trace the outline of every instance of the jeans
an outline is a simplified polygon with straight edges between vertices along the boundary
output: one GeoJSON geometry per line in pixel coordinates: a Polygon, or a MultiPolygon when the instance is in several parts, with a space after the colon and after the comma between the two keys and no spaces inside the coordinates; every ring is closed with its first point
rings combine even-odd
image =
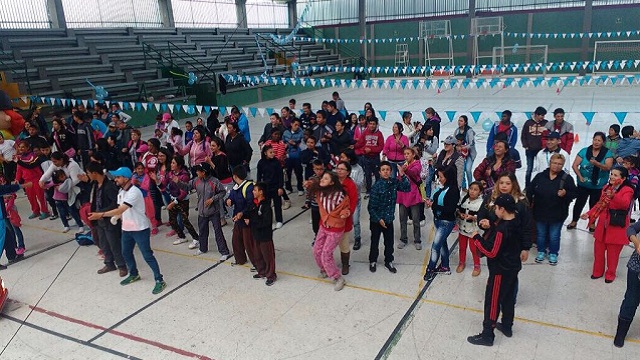
{"type": "Polygon", "coordinates": [[[57,207],[60,219],[64,227],[69,227],[69,224],[67,218],[68,215],[71,215],[76,222],[79,228],[83,226],[82,220],[81,220],[78,209],[73,205],[70,206],[66,200],[56,200],[55,202],[57,207]]]}
{"type": "Polygon", "coordinates": [[[427,198],[431,198],[432,193],[433,181],[434,173],[434,169],[433,165],[429,164],[428,169],[427,176],[425,180],[425,191],[427,198]]]}
{"type": "Polygon", "coordinates": [[[466,182],[467,188],[473,181],[474,183],[473,172],[473,166],[475,158],[476,157],[471,157],[471,155],[469,155],[466,159],[464,164],[463,185],[466,177],[466,182]]]}
{"type": "Polygon", "coordinates": [[[135,276],[139,275],[135,259],[133,252],[136,245],[137,245],[145,260],[153,272],[155,281],[163,281],[163,277],[160,271],[159,265],[150,246],[150,228],[139,231],[122,231],[122,236],[121,240],[122,244],[122,253],[129,271],[129,276],[135,276]]]}
{"type": "Polygon", "coordinates": [[[361,226],[360,222],[361,204],[361,197],[359,193],[358,196],[358,200],[356,208],[353,215],[353,225],[354,239],[360,239],[361,237],[361,226]]]}
{"type": "Polygon", "coordinates": [[[526,150],[525,153],[527,166],[526,170],[525,181],[525,189],[528,189],[531,181],[533,167],[535,158],[539,150],[526,150]]]}
{"type": "Polygon", "coordinates": [[[378,168],[380,164],[380,160],[379,156],[370,157],[365,155],[366,156],[361,156],[359,162],[363,169],[365,178],[366,190],[367,193],[370,193],[372,185],[372,181],[371,176],[373,175],[377,181],[379,178],[379,173],[378,168]]]}
{"type": "Polygon", "coordinates": [[[550,254],[558,255],[560,246],[561,228],[562,230],[563,223],[562,221],[556,222],[550,222],[536,221],[537,242],[537,246],[538,252],[544,253],[548,247],[550,254]]]}
{"type": "Polygon", "coordinates": [[[16,238],[18,248],[25,248],[24,237],[24,236],[20,228],[21,227],[19,227],[12,225],[16,238]]]}
{"type": "Polygon", "coordinates": [[[288,191],[292,192],[292,183],[291,181],[292,173],[294,173],[296,178],[297,184],[297,191],[303,191],[303,174],[302,176],[303,171],[301,162],[299,158],[288,158],[285,160],[286,174],[286,182],[285,187],[288,191]]]}
{"type": "Polygon", "coordinates": [[[408,243],[408,226],[407,222],[410,212],[412,219],[417,219],[413,223],[413,227],[414,243],[421,243],[421,236],[420,221],[417,220],[420,218],[420,204],[416,204],[408,208],[400,203],[399,207],[400,229],[401,230],[400,241],[404,243],[408,243]]]}
{"type": "Polygon", "coordinates": [[[447,243],[447,238],[451,233],[455,224],[455,221],[439,220],[434,220],[436,230],[431,249],[431,254],[427,269],[428,270],[435,270],[438,259],[442,259],[440,265],[443,267],[449,268],[449,249],[447,243]]]}
{"type": "Polygon", "coordinates": [[[636,311],[640,303],[640,278],[639,280],[640,273],[639,273],[627,268],[627,285],[626,290],[623,301],[620,308],[619,317],[623,319],[630,320],[634,318],[636,311]]]}

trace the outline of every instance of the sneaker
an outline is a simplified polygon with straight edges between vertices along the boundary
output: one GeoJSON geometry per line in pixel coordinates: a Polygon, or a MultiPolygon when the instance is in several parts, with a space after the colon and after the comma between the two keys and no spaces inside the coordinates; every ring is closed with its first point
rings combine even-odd
{"type": "Polygon", "coordinates": [[[7,266],[5,265],[0,264],[0,270],[6,270],[7,268],[7,266]]]}
{"type": "Polygon", "coordinates": [[[334,289],[335,291],[339,291],[343,289],[346,284],[346,282],[344,278],[342,276],[335,281],[334,289]]]}
{"type": "Polygon", "coordinates": [[[354,252],[355,251],[359,250],[361,247],[361,239],[359,238],[355,238],[353,248],[354,252]]]}
{"type": "Polygon", "coordinates": [[[265,283],[266,286],[271,286],[275,283],[275,279],[267,279],[265,283]]]}
{"type": "Polygon", "coordinates": [[[474,345],[490,346],[494,345],[493,344],[494,339],[488,336],[483,333],[480,333],[480,334],[473,336],[468,337],[467,340],[470,343],[474,345]]]}
{"type": "Polygon", "coordinates": [[[465,264],[459,264],[456,269],[456,273],[460,273],[464,271],[465,267],[465,264]]]}
{"type": "Polygon", "coordinates": [[[433,270],[427,269],[427,270],[423,278],[423,280],[428,282],[431,281],[436,277],[437,273],[433,270]]]}
{"type": "Polygon", "coordinates": [[[173,242],[173,245],[179,245],[183,243],[188,242],[188,241],[185,236],[185,238],[179,238],[173,242]]]}
{"type": "Polygon", "coordinates": [[[230,255],[226,254],[228,255],[222,255],[219,259],[220,262],[223,262],[227,260],[228,258],[229,260],[230,255]]]}
{"type": "Polygon", "coordinates": [[[152,291],[152,294],[158,294],[162,292],[166,287],[167,285],[165,281],[156,281],[156,283],[152,291]]]}
{"type": "Polygon", "coordinates": [[[420,222],[420,226],[423,227],[426,225],[426,220],[421,220],[420,222]]]}
{"type": "Polygon", "coordinates": [[[370,272],[376,272],[376,264],[375,262],[371,262],[369,268],[370,272]]]}
{"type": "Polygon", "coordinates": [[[257,272],[257,269],[255,267],[251,267],[250,270],[250,272],[257,272]]]}
{"type": "Polygon", "coordinates": [[[161,208],[162,210],[166,210],[168,208],[166,206],[162,206],[161,208]]]}
{"type": "Polygon", "coordinates": [[[328,276],[325,271],[321,271],[319,277],[319,278],[324,279],[328,277],[328,276]]]}
{"type": "Polygon", "coordinates": [[[28,218],[30,219],[34,219],[39,217],[41,215],[39,214],[32,213],[28,218]]]}
{"type": "Polygon", "coordinates": [[[140,276],[138,275],[129,275],[129,276],[120,282],[120,284],[124,286],[140,280],[140,276]]]}
{"type": "Polygon", "coordinates": [[[166,237],[171,237],[176,235],[176,231],[173,230],[169,231],[166,235],[166,237]]]}
{"type": "Polygon", "coordinates": [[[285,200],[282,206],[283,211],[284,210],[288,210],[287,209],[291,208],[291,201],[289,200],[285,200]]]}
{"type": "Polygon", "coordinates": [[[365,201],[367,199],[369,199],[370,195],[368,192],[367,195],[366,193],[364,197],[365,201]]]}
{"type": "Polygon", "coordinates": [[[63,227],[63,228],[62,232],[65,233],[66,233],[70,231],[70,227],[63,227]]]}
{"type": "Polygon", "coordinates": [[[413,220],[412,219],[408,219],[407,221],[407,225],[413,225],[413,220]]]}
{"type": "Polygon", "coordinates": [[[282,228],[283,224],[282,222],[275,222],[277,223],[273,226],[273,230],[279,229],[282,228]]]}
{"type": "Polygon", "coordinates": [[[188,245],[188,248],[191,249],[195,249],[199,247],[199,241],[195,240],[193,240],[191,244],[188,245]]]}
{"type": "Polygon", "coordinates": [[[556,254],[549,254],[549,264],[553,266],[557,265],[558,261],[557,259],[558,255],[556,254]]]}
{"type": "Polygon", "coordinates": [[[397,273],[397,270],[394,265],[393,262],[388,262],[390,263],[385,263],[385,267],[392,273],[397,273]]]}
{"type": "Polygon", "coordinates": [[[403,241],[400,241],[397,246],[398,249],[402,249],[406,247],[407,243],[403,241]]]}
{"type": "Polygon", "coordinates": [[[420,243],[414,243],[416,250],[422,250],[422,244],[420,243]]]}
{"type": "Polygon", "coordinates": [[[304,192],[302,191],[298,191],[298,196],[303,196],[304,194],[304,192]]]}
{"type": "Polygon", "coordinates": [[[227,225],[227,223],[226,219],[222,220],[221,221],[221,227],[223,227],[227,225]]]}
{"type": "Polygon", "coordinates": [[[14,251],[16,251],[16,255],[22,255],[25,253],[26,249],[23,247],[19,247],[14,251]]]}
{"type": "Polygon", "coordinates": [[[263,276],[259,274],[254,274],[252,277],[253,279],[258,280],[263,278],[263,276]]]}
{"type": "Polygon", "coordinates": [[[513,333],[512,331],[512,327],[508,327],[503,325],[501,322],[497,322],[496,325],[496,329],[501,332],[507,337],[509,338],[512,337],[513,333]]]}
{"type": "Polygon", "coordinates": [[[198,250],[195,251],[193,255],[194,256],[198,256],[204,254],[204,252],[203,252],[198,249],[198,250]]]}
{"type": "Polygon", "coordinates": [[[535,262],[538,263],[542,263],[545,259],[545,253],[541,251],[542,252],[539,252],[535,259],[535,262]]]}
{"type": "Polygon", "coordinates": [[[59,216],[54,214],[55,215],[51,215],[49,218],[49,220],[55,220],[59,218],[59,216]]]}
{"type": "Polygon", "coordinates": [[[451,273],[451,271],[449,267],[447,267],[439,266],[435,271],[436,273],[446,275],[450,275],[451,273]]]}
{"type": "Polygon", "coordinates": [[[159,232],[158,228],[153,228],[151,231],[151,235],[153,236],[158,234],[159,232]]]}
{"type": "Polygon", "coordinates": [[[39,216],[39,220],[43,220],[48,218],[50,216],[49,213],[41,213],[39,216]]]}

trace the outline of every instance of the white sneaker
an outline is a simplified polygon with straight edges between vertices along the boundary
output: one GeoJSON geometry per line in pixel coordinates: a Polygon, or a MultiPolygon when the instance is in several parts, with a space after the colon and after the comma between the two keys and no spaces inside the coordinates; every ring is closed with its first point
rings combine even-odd
{"type": "Polygon", "coordinates": [[[221,262],[223,262],[227,260],[228,258],[229,260],[230,255],[222,255],[219,260],[221,262]]]}
{"type": "Polygon", "coordinates": [[[298,191],[298,196],[303,196],[304,194],[304,192],[302,191],[298,191]]]}
{"type": "Polygon", "coordinates": [[[282,206],[283,211],[284,210],[288,210],[287,209],[291,208],[291,201],[289,200],[285,200],[282,206]]]}
{"type": "Polygon", "coordinates": [[[68,227],[64,227],[62,232],[65,233],[69,232],[70,230],[70,228],[68,227]]]}
{"type": "Polygon", "coordinates": [[[408,225],[413,225],[413,220],[412,219],[408,219],[407,222],[408,225]]]}
{"type": "Polygon", "coordinates": [[[346,284],[346,282],[344,278],[342,276],[335,281],[334,289],[335,291],[339,291],[343,289],[346,284]]]}
{"type": "Polygon", "coordinates": [[[189,241],[185,238],[179,238],[173,242],[173,245],[179,245],[183,243],[187,242],[189,241]]]}
{"type": "MultiPolygon", "coordinates": [[[[189,250],[190,249],[194,249],[199,247],[199,241],[195,240],[193,240],[191,244],[188,245],[189,250]]],[[[199,255],[198,253],[197,255],[199,255]]]]}
{"type": "Polygon", "coordinates": [[[273,226],[273,230],[282,228],[283,224],[282,222],[278,222],[273,226]]]}
{"type": "Polygon", "coordinates": [[[202,255],[204,253],[198,249],[198,250],[195,251],[193,255],[196,256],[202,255]]]}
{"type": "Polygon", "coordinates": [[[422,220],[421,222],[420,220],[420,226],[423,227],[426,225],[426,220],[422,220]]]}

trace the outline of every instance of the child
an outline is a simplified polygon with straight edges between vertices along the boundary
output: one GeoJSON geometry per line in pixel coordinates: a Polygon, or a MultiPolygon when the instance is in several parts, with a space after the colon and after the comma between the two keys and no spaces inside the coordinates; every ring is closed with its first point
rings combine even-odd
{"type": "MultiPolygon", "coordinates": [[[[30,183],[28,182],[38,183],[43,173],[41,165],[43,158],[34,154],[27,141],[21,141],[18,146],[17,153],[17,164],[16,181],[19,183],[30,183]]],[[[39,186],[33,186],[26,189],[28,200],[31,206],[32,212],[28,219],[38,218],[41,220],[46,219],[49,215],[43,189],[39,186]]]]}
{"type": "Polygon", "coordinates": [[[234,224],[232,236],[232,245],[235,261],[232,265],[242,265],[246,263],[248,258],[255,268],[256,264],[255,257],[255,244],[252,238],[250,228],[246,225],[242,219],[243,215],[253,201],[253,189],[254,185],[252,181],[246,180],[247,176],[247,172],[245,166],[236,166],[233,170],[233,177],[234,185],[226,202],[228,207],[233,206],[233,215],[232,220],[234,224]]]}
{"type": "MultiPolygon", "coordinates": [[[[19,261],[22,256],[18,257],[15,252],[16,245],[14,240],[12,236],[0,236],[0,257],[2,256],[2,252],[5,251],[7,259],[8,259],[10,264],[16,261],[19,261]]],[[[33,186],[33,183],[29,182],[21,185],[15,184],[0,185],[0,196],[12,194],[21,189],[27,189],[33,186]]],[[[5,219],[0,219],[0,232],[4,234],[6,231],[6,223],[5,219]]],[[[0,270],[6,269],[6,266],[0,264],[0,270]]],[[[4,216],[2,212],[0,212],[0,216],[4,216]]]]}
{"type": "Polygon", "coordinates": [[[15,200],[18,196],[14,193],[8,195],[4,195],[4,200],[5,206],[7,213],[7,217],[9,220],[8,226],[10,224],[16,236],[17,246],[15,250],[18,257],[23,257],[26,250],[24,240],[24,236],[20,228],[21,226],[21,218],[15,204],[15,200]]]}
{"type": "Polygon", "coordinates": [[[305,168],[304,175],[305,180],[310,179],[313,175],[313,168],[312,163],[317,159],[321,161],[325,165],[329,163],[330,159],[328,154],[325,150],[320,147],[316,147],[317,141],[314,136],[309,136],[305,141],[306,149],[301,152],[300,157],[302,164],[305,168]]]}
{"type": "Polygon", "coordinates": [[[276,222],[273,229],[279,229],[283,226],[282,203],[281,197],[284,192],[283,172],[280,163],[275,157],[275,153],[271,145],[265,145],[262,149],[262,156],[257,165],[257,181],[265,183],[267,187],[266,192],[267,198],[273,202],[276,222]]]}
{"type": "Polygon", "coordinates": [[[335,283],[334,290],[338,291],[342,290],[346,283],[341,273],[340,269],[336,266],[333,254],[336,248],[339,244],[343,236],[347,217],[351,216],[349,198],[344,191],[337,175],[332,172],[326,172],[322,176],[318,184],[313,186],[312,189],[316,194],[316,202],[318,203],[320,212],[320,226],[314,246],[314,258],[320,270],[320,278],[330,277],[335,283]]]}
{"type": "Polygon", "coordinates": [[[141,191],[144,199],[145,207],[145,212],[147,216],[150,220],[152,226],[151,235],[155,235],[159,233],[158,228],[159,225],[156,219],[155,213],[155,209],[152,197],[151,196],[150,187],[154,185],[151,183],[152,179],[145,171],[145,167],[143,163],[139,162],[135,166],[135,171],[131,179],[132,184],[138,187],[141,191]]]}
{"type": "Polygon", "coordinates": [[[176,127],[172,127],[174,128],[171,128],[171,132],[167,140],[167,144],[171,146],[172,149],[180,148],[184,147],[183,134],[182,130],[176,127]]]}
{"type": "Polygon", "coordinates": [[[193,125],[191,121],[186,121],[185,125],[184,138],[184,143],[187,143],[193,139],[193,125]]]}
{"type": "MultiPolygon", "coordinates": [[[[469,154],[469,150],[466,143],[465,142],[465,135],[461,133],[455,136],[456,140],[456,144],[455,148],[456,150],[464,160],[463,170],[466,166],[466,164],[467,158],[469,154]]],[[[462,175],[462,188],[464,192],[467,187],[467,185],[466,180],[467,182],[466,176],[462,175]]]]}
{"type": "Polygon", "coordinates": [[[477,214],[483,202],[483,198],[479,195],[483,193],[483,188],[481,182],[472,182],[469,186],[467,195],[463,197],[458,207],[457,216],[457,222],[459,230],[459,234],[458,238],[459,244],[459,264],[456,270],[457,273],[461,273],[465,269],[466,253],[467,243],[473,258],[473,269],[472,276],[475,277],[480,274],[480,259],[473,241],[471,238],[472,234],[479,232],[479,228],[477,224],[477,214]]]}
{"type": "Polygon", "coordinates": [[[314,175],[310,179],[305,182],[305,186],[307,189],[307,198],[305,203],[306,204],[302,207],[306,209],[311,208],[311,221],[312,227],[314,234],[314,240],[311,242],[313,247],[318,233],[320,218],[320,212],[316,200],[315,193],[312,189],[314,184],[319,183],[320,179],[325,172],[325,168],[320,160],[316,159],[312,164],[313,171],[314,175]]]}
{"type": "Polygon", "coordinates": [[[155,138],[159,140],[161,145],[161,147],[166,147],[169,137],[168,139],[168,134],[159,129],[155,129],[154,134],[155,134],[155,138]]]}
{"type": "Polygon", "coordinates": [[[60,219],[63,224],[63,232],[65,233],[70,230],[67,218],[69,215],[73,215],[77,225],[81,232],[84,230],[84,226],[77,212],[73,212],[70,210],[70,206],[74,206],[77,195],[79,191],[79,188],[73,186],[73,183],[71,179],[67,177],[66,173],[62,169],[53,171],[52,179],[46,186],[54,189],[53,197],[56,206],[60,215],[60,219]]]}
{"type": "Polygon", "coordinates": [[[485,293],[485,298],[483,330],[480,334],[466,338],[470,343],[476,345],[493,346],[495,327],[507,337],[511,337],[514,316],[515,292],[518,281],[518,272],[522,269],[521,258],[521,243],[522,233],[521,224],[516,220],[516,201],[510,194],[502,194],[494,200],[495,214],[498,218],[497,226],[484,238],[477,233],[473,234],[473,240],[479,252],[486,256],[489,270],[489,276],[485,293]],[[497,324],[497,319],[500,312],[502,312],[502,322],[497,324]]]}
{"type": "MultiPolygon", "coordinates": [[[[54,189],[52,188],[44,189],[45,193],[45,198],[51,209],[52,214],[49,219],[52,220],[56,220],[58,217],[58,211],[53,198],[54,189]]],[[[49,167],[53,165],[51,158],[51,147],[44,147],[41,149],[41,153],[45,160],[42,162],[41,167],[44,173],[49,167]]]]}
{"type": "Polygon", "coordinates": [[[411,189],[409,181],[402,168],[397,169],[399,178],[391,178],[392,170],[391,164],[387,161],[382,161],[379,167],[380,179],[374,183],[371,189],[368,206],[368,210],[370,215],[371,245],[369,256],[370,265],[369,270],[376,273],[376,265],[379,253],[379,244],[380,236],[384,235],[384,259],[385,267],[392,273],[396,273],[397,271],[393,264],[394,236],[393,223],[395,216],[395,208],[398,191],[409,192],[411,189]]]}
{"type": "Polygon", "coordinates": [[[276,266],[275,259],[275,252],[273,240],[272,218],[273,214],[271,209],[270,200],[266,198],[268,185],[264,183],[256,183],[252,191],[254,199],[248,206],[247,210],[242,216],[246,225],[250,227],[252,236],[256,246],[255,257],[257,274],[253,275],[254,279],[266,278],[265,284],[269,286],[273,285],[277,277],[275,270],[276,266]]]}
{"type": "MultiPolygon", "coordinates": [[[[271,138],[264,143],[265,146],[268,145],[272,146],[275,154],[275,158],[280,162],[282,169],[285,169],[285,162],[287,157],[286,144],[281,139],[282,133],[278,130],[274,130],[271,134],[271,138]]],[[[282,208],[284,210],[291,208],[291,202],[286,191],[283,191],[282,197],[284,201],[282,208]]]]}

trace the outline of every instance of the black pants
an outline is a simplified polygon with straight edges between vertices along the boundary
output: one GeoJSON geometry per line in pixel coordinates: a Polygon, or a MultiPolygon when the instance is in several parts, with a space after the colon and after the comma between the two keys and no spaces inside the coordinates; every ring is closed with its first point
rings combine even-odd
{"type": "Polygon", "coordinates": [[[110,223],[109,219],[103,219],[95,222],[95,228],[101,250],[102,250],[105,257],[104,264],[111,267],[116,266],[119,268],[127,268],[122,254],[121,237],[121,230],[120,226],[115,226],[110,223]]]}
{"type": "Polygon", "coordinates": [[[493,332],[499,315],[502,311],[502,324],[507,328],[511,328],[513,324],[514,314],[515,298],[514,293],[517,287],[518,271],[513,271],[500,274],[495,274],[490,272],[486,287],[485,295],[483,333],[493,338],[493,332]]]}
{"type": "Polygon", "coordinates": [[[313,206],[313,205],[310,207],[311,211],[312,227],[314,234],[314,236],[316,236],[319,230],[320,216],[319,207],[317,206],[313,206]]]}
{"type": "Polygon", "coordinates": [[[587,197],[589,200],[589,208],[591,208],[597,203],[600,198],[601,193],[602,189],[591,189],[577,185],[577,196],[576,201],[574,205],[573,210],[572,222],[577,222],[587,201],[587,197]]]}
{"type": "Polygon", "coordinates": [[[154,207],[155,214],[155,218],[158,223],[158,227],[162,222],[162,208],[164,205],[162,195],[156,184],[151,183],[150,186],[150,195],[152,199],[154,207]]]}
{"type": "Polygon", "coordinates": [[[55,188],[51,187],[45,190],[45,196],[46,200],[50,207],[52,211],[52,215],[57,216],[58,216],[58,212],[55,200],[53,199],[53,195],[55,188]]]}
{"type": "Polygon", "coordinates": [[[269,199],[274,202],[273,203],[273,209],[275,214],[275,218],[276,222],[283,222],[282,203],[282,197],[277,193],[277,189],[273,190],[268,190],[267,194],[269,199]]]}
{"type": "Polygon", "coordinates": [[[299,158],[287,158],[285,162],[286,166],[286,184],[285,186],[287,190],[291,192],[293,191],[292,184],[292,173],[294,173],[297,181],[297,191],[303,191],[303,177],[302,175],[303,171],[301,162],[299,158]]]}
{"type": "Polygon", "coordinates": [[[380,161],[379,154],[375,154],[377,155],[374,157],[363,156],[359,157],[359,162],[363,169],[365,178],[366,190],[367,193],[370,193],[372,185],[372,176],[374,176],[377,182],[379,178],[379,169],[380,161]]]}
{"type": "Polygon", "coordinates": [[[173,230],[177,233],[179,238],[185,238],[184,230],[179,226],[177,219],[179,214],[183,215],[182,216],[184,226],[194,240],[199,240],[199,236],[189,219],[189,200],[182,200],[173,206],[169,211],[169,222],[173,230]]]}
{"type": "Polygon", "coordinates": [[[393,253],[394,249],[394,233],[393,222],[388,223],[386,229],[381,226],[378,222],[370,222],[371,238],[371,243],[369,257],[369,262],[377,262],[379,254],[379,243],[381,235],[384,237],[384,262],[387,263],[392,262],[394,259],[393,253]]]}

